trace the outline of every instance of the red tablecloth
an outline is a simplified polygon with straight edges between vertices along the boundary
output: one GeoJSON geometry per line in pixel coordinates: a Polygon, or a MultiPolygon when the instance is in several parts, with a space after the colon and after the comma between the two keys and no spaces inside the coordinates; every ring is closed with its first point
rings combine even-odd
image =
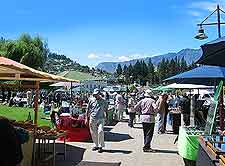
{"type": "MultiPolygon", "coordinates": [[[[91,139],[89,128],[86,126],[85,125],[85,119],[84,115],[80,115],[78,118],[74,118],[71,116],[60,116],[60,122],[58,126],[61,129],[67,131],[67,137],[66,141],[69,142],[74,142],[79,141],[77,142],[83,141],[87,141],[91,139]]],[[[59,140],[61,140],[60,138],[59,140]]]]}

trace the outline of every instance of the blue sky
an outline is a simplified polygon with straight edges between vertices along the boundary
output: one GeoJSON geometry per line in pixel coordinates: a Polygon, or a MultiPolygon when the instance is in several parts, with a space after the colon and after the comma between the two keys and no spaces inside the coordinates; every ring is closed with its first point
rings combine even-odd
{"type": "MultiPolygon", "coordinates": [[[[184,48],[198,48],[207,41],[198,41],[193,38],[198,29],[196,23],[200,22],[205,17],[214,9],[218,2],[222,7],[225,7],[225,1],[219,0],[149,0],[40,0],[36,1],[28,0],[8,0],[1,2],[0,19],[0,35],[7,38],[16,38],[23,32],[27,32],[33,35],[39,35],[48,41],[49,48],[53,51],[63,54],[80,63],[94,66],[100,62],[107,61],[120,61],[149,56],[157,55],[169,52],[176,52],[184,48]]],[[[216,27],[206,27],[205,30],[209,37],[208,41],[213,40],[217,37],[216,31],[216,27]]],[[[222,15],[222,20],[225,20],[225,15],[222,15]]],[[[213,21],[213,18],[208,21],[213,21]]]]}

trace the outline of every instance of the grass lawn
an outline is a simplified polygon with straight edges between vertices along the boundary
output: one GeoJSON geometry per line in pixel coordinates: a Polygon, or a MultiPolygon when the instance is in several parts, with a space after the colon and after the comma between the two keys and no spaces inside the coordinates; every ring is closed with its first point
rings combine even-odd
{"type": "MultiPolygon", "coordinates": [[[[5,105],[1,105],[0,103],[0,116],[3,116],[13,120],[22,121],[27,120],[27,118],[30,111],[31,113],[32,121],[34,118],[34,112],[32,108],[20,107],[9,107],[5,105]]],[[[50,126],[51,122],[49,121],[51,120],[41,119],[47,117],[43,112],[43,109],[39,109],[38,116],[38,125],[41,126],[50,126]]]]}
{"type": "Polygon", "coordinates": [[[63,76],[67,78],[78,80],[97,80],[102,78],[94,76],[89,73],[87,73],[76,71],[66,71],[61,73],[58,75],[63,76]]]}

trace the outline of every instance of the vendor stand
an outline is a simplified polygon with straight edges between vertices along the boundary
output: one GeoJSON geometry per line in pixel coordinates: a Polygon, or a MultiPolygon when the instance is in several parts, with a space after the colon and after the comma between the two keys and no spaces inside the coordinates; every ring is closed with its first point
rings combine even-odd
{"type": "MultiPolygon", "coordinates": [[[[59,123],[57,127],[58,128],[61,130],[66,131],[67,133],[66,141],[68,142],[72,142],[89,141],[91,138],[90,132],[88,127],[85,124],[85,114],[82,114],[72,115],[68,113],[64,113],[60,115],[59,119],[59,123]]],[[[62,140],[60,137],[58,140],[62,140]]]]}
{"type": "MultiPolygon", "coordinates": [[[[30,85],[14,84],[1,84],[0,86],[5,87],[18,87],[22,88],[35,89],[34,110],[34,124],[36,125],[32,126],[32,130],[33,128],[32,135],[35,137],[31,137],[31,141],[24,145],[23,152],[26,148],[30,151],[28,152],[24,152],[24,161],[22,161],[23,165],[24,166],[31,166],[30,159],[29,160],[33,150],[33,158],[34,162],[32,163],[36,163],[35,158],[36,160],[36,147],[35,149],[36,143],[36,138],[38,139],[36,131],[37,131],[38,105],[39,91],[39,87],[40,81],[58,81],[75,82],[79,82],[79,81],[68,79],[63,77],[50,74],[36,70],[24,65],[9,59],[0,56],[0,80],[11,80],[28,81],[35,82],[30,85]],[[31,144],[33,144],[33,148],[32,150],[31,144]]],[[[53,141],[55,140],[54,138],[53,141]]]]}
{"type": "Polygon", "coordinates": [[[53,163],[51,165],[55,166],[55,159],[56,155],[62,155],[64,156],[64,160],[66,160],[66,132],[62,131],[56,132],[58,131],[50,130],[51,132],[46,131],[48,132],[40,133],[41,132],[37,131],[34,137],[34,141],[39,143],[36,144],[36,142],[33,147],[34,148],[34,152],[36,152],[33,157],[33,165],[37,165],[41,163],[47,163],[50,165],[49,163],[53,163]],[[63,143],[64,149],[63,147],[63,152],[56,152],[56,140],[60,138],[63,138],[63,143]]]}

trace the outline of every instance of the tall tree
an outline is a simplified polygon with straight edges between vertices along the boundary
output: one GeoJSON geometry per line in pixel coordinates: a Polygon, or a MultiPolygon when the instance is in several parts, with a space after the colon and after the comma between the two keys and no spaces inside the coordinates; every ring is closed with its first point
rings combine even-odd
{"type": "Polygon", "coordinates": [[[125,64],[123,68],[123,73],[122,73],[124,76],[126,82],[130,81],[129,80],[129,75],[128,68],[125,64]]]}
{"type": "Polygon", "coordinates": [[[118,64],[116,71],[116,75],[119,76],[121,75],[123,71],[121,65],[122,64],[118,64]]]}
{"type": "Polygon", "coordinates": [[[133,69],[133,75],[135,81],[136,79],[139,83],[141,78],[141,73],[142,69],[140,61],[137,61],[134,66],[133,69]]]}
{"type": "Polygon", "coordinates": [[[16,61],[24,64],[33,68],[39,69],[37,68],[43,69],[43,66],[47,57],[47,55],[49,51],[47,47],[47,44],[39,37],[33,37],[33,38],[28,34],[22,34],[18,39],[14,40],[9,40],[5,42],[4,46],[0,46],[0,52],[4,52],[4,55],[9,58],[16,61]]]}
{"type": "Polygon", "coordinates": [[[181,72],[183,72],[187,70],[188,68],[188,66],[183,56],[180,63],[181,72]]]}
{"type": "Polygon", "coordinates": [[[154,84],[155,70],[154,66],[151,60],[151,58],[149,58],[148,65],[148,79],[150,84],[154,84]]]}

